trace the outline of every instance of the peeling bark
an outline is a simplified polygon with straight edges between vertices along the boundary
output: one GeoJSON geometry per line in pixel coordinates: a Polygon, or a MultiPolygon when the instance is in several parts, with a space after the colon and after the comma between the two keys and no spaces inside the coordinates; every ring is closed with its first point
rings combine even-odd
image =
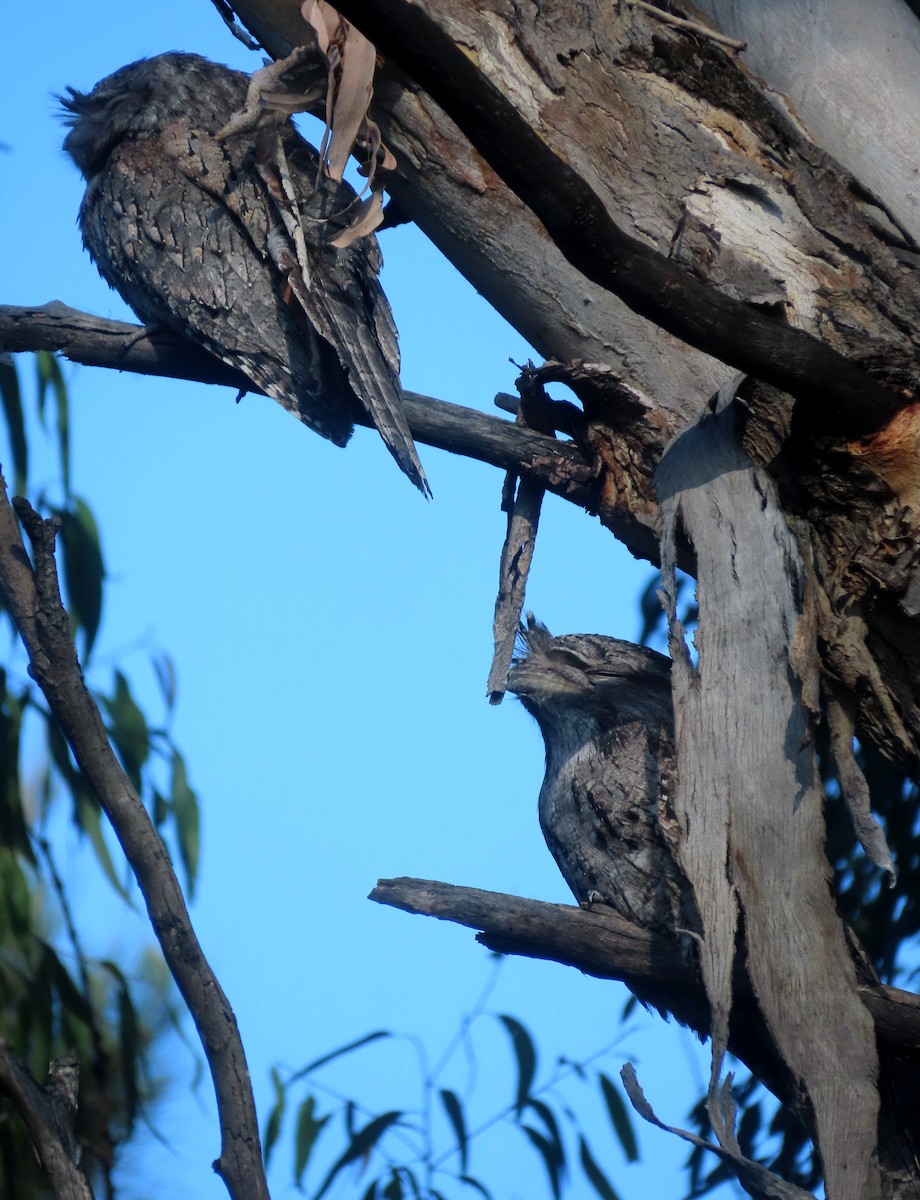
{"type": "Polygon", "coordinates": [[[817,699],[814,621],[806,599],[804,563],[781,512],[775,487],[740,448],[731,407],[686,432],[664,457],[656,476],[663,512],[662,566],[670,626],[677,742],[676,813],[682,829],[678,855],[694,890],[703,925],[701,964],[713,1015],[713,1066],[709,1109],[718,1139],[728,1149],[735,1132],[720,1127],[720,1078],[732,1004],[732,978],[736,939],[743,925],[746,969],[769,1032],[796,1081],[800,1111],[811,1111],[829,1197],[868,1200],[881,1195],[876,1150],[879,1101],[874,1030],[858,999],[854,966],[830,890],[830,869],[824,854],[823,793],[818,776],[807,705],[817,699]],[[699,662],[693,663],[674,606],[674,570],[678,528],[691,541],[696,558],[700,623],[695,639],[699,662]]]}

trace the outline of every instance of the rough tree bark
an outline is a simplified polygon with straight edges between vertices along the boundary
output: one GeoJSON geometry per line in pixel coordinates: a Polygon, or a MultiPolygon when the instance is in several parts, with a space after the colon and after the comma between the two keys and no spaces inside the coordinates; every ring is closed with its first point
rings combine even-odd
{"type": "MultiPolygon", "coordinates": [[[[567,382],[582,406],[545,404],[539,428],[565,431],[574,444],[543,439],[490,458],[483,426],[459,446],[591,507],[631,550],[672,570],[677,560],[699,576],[701,616],[697,663],[687,654],[672,606],[681,865],[698,898],[703,930],[698,960],[715,1048],[710,1111],[730,1158],[734,1131],[720,1122],[720,1052],[731,1043],[803,1118],[824,1161],[829,1200],[918,1195],[920,1175],[896,1094],[917,1085],[914,1057],[879,1037],[868,1016],[858,958],[830,900],[811,729],[819,712],[829,715],[839,773],[865,846],[884,865],[851,752],[853,734],[913,771],[920,757],[919,405],[920,191],[915,160],[920,24],[899,0],[879,0],[870,13],[856,0],[793,0],[781,6],[734,0],[671,5],[681,23],[640,0],[560,0],[546,4],[491,0],[339,0],[339,9],[374,41],[381,58],[372,113],[398,163],[388,187],[401,208],[547,360],[539,379],[567,382]],[[744,54],[707,34],[707,15],[749,46],[744,54]],[[712,418],[709,403],[731,386],[731,413],[712,418]],[[747,961],[736,954],[739,928],[747,961]]],[[[298,0],[239,0],[234,10],[274,57],[307,39],[298,0]]],[[[678,1011],[682,1002],[665,972],[662,1005],[678,1011]]],[[[763,1194],[787,1194],[748,1177],[745,1185],[763,1194]]]]}

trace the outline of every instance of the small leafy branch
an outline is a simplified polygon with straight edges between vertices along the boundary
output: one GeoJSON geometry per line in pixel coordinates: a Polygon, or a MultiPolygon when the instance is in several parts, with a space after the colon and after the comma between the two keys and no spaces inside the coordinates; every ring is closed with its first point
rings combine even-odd
{"type": "MultiPolygon", "coordinates": [[[[18,633],[0,599],[0,623],[7,618],[12,634],[0,675],[0,990],[5,999],[0,1014],[0,1036],[40,1080],[56,1057],[74,1051],[81,1070],[77,1134],[90,1175],[108,1181],[117,1145],[127,1139],[162,1087],[150,1069],[150,1050],[167,1025],[180,1032],[178,1009],[161,962],[145,950],[130,973],[109,959],[101,960],[86,954],[78,918],[70,905],[67,872],[59,870],[51,818],[61,799],[68,801],[71,824],[90,845],[103,874],[125,902],[132,903],[123,860],[113,854],[97,797],[81,772],[38,687],[27,674],[18,633]]],[[[69,395],[58,359],[45,351],[36,355],[34,385],[27,388],[12,362],[0,360],[0,435],[17,494],[31,494],[34,508],[55,522],[70,627],[79,644],[84,668],[89,670],[103,611],[106,574],[99,530],[90,504],[74,492],[71,481],[69,395]],[[37,484],[30,478],[30,452],[38,444],[35,422],[53,443],[54,468],[37,484]]],[[[199,828],[198,799],[189,782],[185,761],[169,732],[175,698],[174,671],[166,654],[151,659],[163,703],[164,720],[154,727],[134,696],[128,676],[113,663],[111,692],[94,691],[109,735],[125,770],[160,828],[170,835],[191,891],[197,871],[199,828]]],[[[0,1193],[28,1194],[38,1164],[0,1099],[0,1193]]]]}
{"type": "Polygon", "coordinates": [[[578,1117],[566,1094],[574,1081],[595,1087],[626,1161],[637,1162],[639,1154],[631,1116],[618,1084],[595,1065],[613,1051],[618,1042],[610,1043],[580,1063],[561,1057],[541,1080],[537,1048],[530,1032],[517,1017],[487,1011],[486,1002],[495,986],[503,959],[496,955],[492,974],[478,1000],[432,1066],[422,1043],[416,1037],[402,1037],[414,1047],[418,1066],[419,1101],[415,1109],[376,1112],[336,1090],[321,1074],[334,1062],[398,1035],[382,1030],[372,1032],[285,1075],[277,1068],[271,1074],[276,1097],[263,1136],[267,1163],[287,1122],[293,1125],[293,1173],[295,1186],[314,1200],[321,1200],[350,1167],[367,1182],[361,1200],[446,1200],[471,1189],[486,1200],[493,1200],[493,1192],[471,1168],[473,1146],[485,1132],[500,1124],[518,1129],[541,1163],[552,1200],[561,1200],[578,1171],[602,1200],[617,1200],[617,1192],[585,1136],[583,1096],[578,1099],[578,1117]],[[512,1099],[483,1119],[471,1120],[478,1061],[475,1034],[487,1021],[494,1020],[506,1035],[515,1067],[512,1099]],[[310,1169],[320,1137],[340,1117],[345,1143],[323,1172],[310,1169]],[[468,1082],[462,1091],[446,1085],[448,1069],[462,1053],[468,1067],[468,1082]],[[320,1115],[321,1096],[332,1105],[320,1115]]]}

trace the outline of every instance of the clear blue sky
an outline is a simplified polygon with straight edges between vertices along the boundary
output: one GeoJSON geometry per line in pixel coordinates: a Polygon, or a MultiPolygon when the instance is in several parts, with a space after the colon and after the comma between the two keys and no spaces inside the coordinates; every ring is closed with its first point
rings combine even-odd
{"type": "MultiPolygon", "coordinates": [[[[231,391],[66,366],[73,402],[75,486],[98,513],[110,577],[95,682],[107,687],[113,656],[126,663],[143,702],[158,712],[148,653],[165,648],[179,667],[179,701],[173,733],[186,754],[203,807],[203,861],[192,919],[240,1020],[264,1125],[272,1063],[294,1067],[377,1027],[420,1035],[435,1058],[488,978],[489,958],[469,931],[372,905],[364,897],[380,876],[415,875],[557,901],[570,899],[541,838],[535,813],[544,757],[537,729],[513,699],[494,709],[484,699],[503,518],[498,506],[502,479],[496,470],[420,447],[435,499],[426,504],[396,468],[376,436],[360,429],[344,453],[318,439],[269,401],[252,395],[236,406],[231,391]]],[[[129,60],[172,49],[193,50],[251,71],[260,61],[231,38],[206,0],[131,8],[108,0],[83,6],[52,2],[11,7],[5,20],[0,215],[4,303],[64,302],[108,317],[131,317],[83,254],[74,222],[83,184],[63,154],[52,94],[69,84],[85,89],[129,60]]],[[[489,411],[495,392],[510,389],[529,348],[412,228],[384,234],[385,283],[401,334],[404,387],[489,411]]],[[[636,598],[649,573],[581,511],[550,497],[546,503],[527,604],[555,631],[637,635],[636,598]]],[[[488,1008],[515,1014],[537,1034],[547,1069],[558,1054],[582,1058],[617,1037],[625,990],[550,964],[509,960],[488,1008]]],[[[169,1068],[179,1076],[156,1116],[169,1148],[142,1134],[120,1172],[126,1195],[225,1196],[209,1165],[219,1149],[208,1080],[193,1095],[189,1057],[176,1044],[169,1068]]],[[[705,1060],[689,1034],[640,1013],[605,1068],[613,1076],[629,1056],[663,1120],[683,1124],[705,1060]]],[[[606,1129],[596,1097],[583,1090],[585,1122],[623,1200],[681,1194],[684,1145],[646,1126],[639,1130],[644,1162],[629,1169],[606,1129]]],[[[132,955],[144,929],[95,878],[95,866],[63,830],[79,918],[95,953],[132,955]]],[[[410,1106],[417,1097],[411,1049],[401,1041],[324,1078],[378,1110],[410,1106]]],[[[486,1138],[470,1164],[503,1197],[545,1195],[542,1173],[514,1131],[486,1138]]],[[[488,1026],[480,1043],[477,1113],[485,1114],[510,1099],[509,1057],[500,1033],[488,1026]]],[[[276,1198],[290,1193],[290,1143],[281,1146],[270,1178],[276,1198]]],[[[464,1088],[463,1064],[444,1084],[464,1088]]],[[[582,1178],[573,1195],[593,1195],[582,1178]]]]}

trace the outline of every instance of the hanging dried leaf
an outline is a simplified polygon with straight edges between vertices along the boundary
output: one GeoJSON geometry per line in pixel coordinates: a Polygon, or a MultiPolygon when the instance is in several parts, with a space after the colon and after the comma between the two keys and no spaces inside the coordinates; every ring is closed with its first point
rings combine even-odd
{"type": "Polygon", "coordinates": [[[331,38],[328,23],[326,19],[327,10],[331,10],[333,17],[333,28],[339,22],[338,13],[322,0],[306,0],[301,6],[301,14],[303,18],[313,29],[316,35],[317,46],[323,54],[327,54],[331,38]]]}
{"type": "Polygon", "coordinates": [[[366,120],[372,94],[376,55],[373,45],[357,29],[343,21],[340,27],[344,35],[340,43],[340,66],[331,117],[332,140],[327,165],[328,174],[337,181],[341,181],[350,154],[366,120]]]}
{"type": "Polygon", "coordinates": [[[381,193],[375,192],[355,206],[353,221],[345,230],[332,240],[330,244],[335,247],[341,249],[346,247],[356,240],[371,233],[379,226],[383,219],[383,199],[381,193]]]}

